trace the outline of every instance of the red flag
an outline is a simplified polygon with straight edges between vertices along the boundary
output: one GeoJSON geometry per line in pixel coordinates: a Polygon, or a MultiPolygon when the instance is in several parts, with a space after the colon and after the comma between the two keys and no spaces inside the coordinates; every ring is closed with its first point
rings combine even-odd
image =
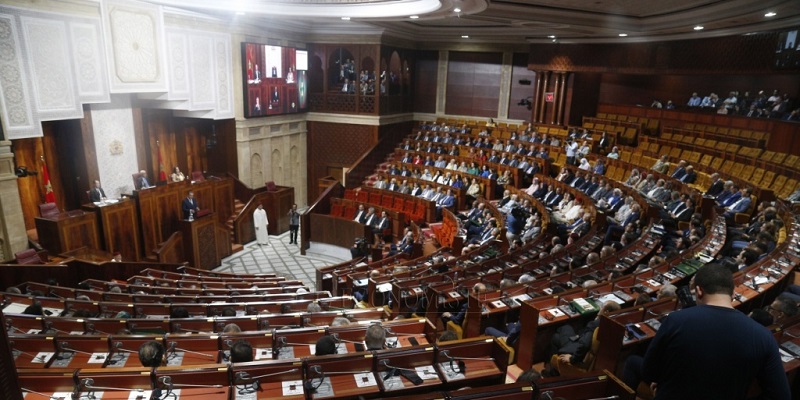
{"type": "Polygon", "coordinates": [[[45,191],[45,203],[56,203],[55,195],[53,191],[46,163],[43,162],[42,173],[45,191]]]}
{"type": "Polygon", "coordinates": [[[160,144],[159,142],[158,147],[158,155],[159,177],[158,181],[162,182],[167,180],[167,175],[164,168],[161,151],[160,144]]]}

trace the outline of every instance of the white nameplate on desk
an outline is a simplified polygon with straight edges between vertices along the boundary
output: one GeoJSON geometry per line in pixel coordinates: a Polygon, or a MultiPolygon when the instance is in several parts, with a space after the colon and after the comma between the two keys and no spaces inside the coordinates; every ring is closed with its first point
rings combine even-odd
{"type": "Polygon", "coordinates": [[[366,387],[377,386],[377,381],[376,383],[375,377],[373,373],[369,372],[370,373],[360,373],[354,374],[354,378],[358,388],[366,387]]]}
{"type": "Polygon", "coordinates": [[[414,368],[422,380],[438,379],[438,375],[437,375],[433,366],[423,366],[419,367],[414,368]]]}
{"type": "Polygon", "coordinates": [[[498,308],[505,307],[505,303],[504,303],[500,300],[496,300],[491,302],[491,304],[496,308],[498,308]]]}
{"type": "Polygon", "coordinates": [[[255,360],[270,359],[272,359],[272,349],[270,348],[256,348],[255,353],[255,360]]]}
{"type": "Polygon", "coordinates": [[[288,396],[303,395],[303,385],[302,381],[298,380],[291,381],[282,381],[282,388],[283,396],[288,396]]]}
{"type": "Polygon", "coordinates": [[[87,363],[92,364],[100,364],[105,363],[109,353],[105,352],[102,352],[98,353],[92,353],[87,363]]]}
{"type": "Polygon", "coordinates": [[[152,395],[152,390],[134,390],[129,393],[129,395],[128,400],[132,400],[149,399],[152,395]]]}
{"type": "Polygon", "coordinates": [[[560,317],[565,315],[560,309],[556,308],[553,308],[548,310],[548,311],[552,316],[556,317],[560,317]]]}
{"type": "Polygon", "coordinates": [[[53,352],[39,352],[34,358],[31,362],[32,363],[46,363],[56,354],[53,352]]]}
{"type": "Polygon", "coordinates": [[[385,284],[380,284],[376,286],[376,290],[380,293],[391,291],[392,287],[391,283],[383,283],[385,284]]]}
{"type": "Polygon", "coordinates": [[[460,294],[458,292],[452,291],[448,293],[451,298],[456,298],[460,297],[460,294]]]}
{"type": "Polygon", "coordinates": [[[648,281],[647,279],[647,283],[652,286],[657,287],[657,286],[661,286],[661,283],[658,282],[653,279],[649,279],[648,281]]]}

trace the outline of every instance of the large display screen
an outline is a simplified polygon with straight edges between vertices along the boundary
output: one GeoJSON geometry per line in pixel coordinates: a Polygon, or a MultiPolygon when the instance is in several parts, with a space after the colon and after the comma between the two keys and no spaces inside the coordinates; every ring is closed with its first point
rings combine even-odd
{"type": "Polygon", "coordinates": [[[782,32],[779,34],[779,38],[776,49],[775,67],[782,69],[796,69],[800,68],[800,43],[798,43],[798,29],[782,32]]]}
{"type": "Polygon", "coordinates": [[[243,62],[244,116],[248,118],[303,112],[307,110],[307,62],[308,56],[306,51],[293,48],[267,45],[254,43],[242,43],[243,62]]]}

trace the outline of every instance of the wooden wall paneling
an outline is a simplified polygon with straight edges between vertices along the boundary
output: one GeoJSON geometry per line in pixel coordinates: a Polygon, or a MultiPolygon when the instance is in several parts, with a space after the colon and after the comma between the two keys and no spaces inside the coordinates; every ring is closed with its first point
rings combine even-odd
{"type": "Polygon", "coordinates": [[[502,53],[449,52],[447,90],[445,110],[447,114],[489,117],[496,117],[500,90],[500,77],[502,69],[502,53]]]}
{"type": "Polygon", "coordinates": [[[35,218],[35,222],[36,228],[39,234],[39,240],[42,246],[54,255],[73,250],[86,246],[91,249],[100,249],[100,243],[97,223],[97,219],[94,213],[83,213],[82,215],[70,216],[63,214],[54,218],[35,218]]]}
{"type": "Polygon", "coordinates": [[[96,214],[101,238],[102,248],[111,253],[120,252],[124,260],[131,261],[141,261],[142,250],[140,241],[139,220],[135,201],[126,198],[117,203],[98,207],[91,203],[84,205],[82,209],[96,214]]]}
{"type": "Polygon", "coordinates": [[[84,117],[79,120],[83,144],[83,157],[87,182],[89,186],[93,185],[93,181],[99,178],[99,167],[97,161],[97,153],[92,122],[92,117],[90,105],[84,105],[84,117]]]}
{"type": "MultiPolygon", "coordinates": [[[[17,179],[17,182],[26,230],[35,229],[34,218],[40,215],[38,205],[44,202],[44,191],[41,173],[41,165],[40,158],[43,154],[42,142],[41,138],[28,138],[24,139],[17,139],[12,141],[12,149],[14,153],[15,163],[16,167],[25,167],[29,170],[38,174],[17,179]]],[[[57,203],[61,209],[61,203],[57,203]]]]}
{"type": "Polygon", "coordinates": [[[307,147],[307,193],[309,193],[309,202],[313,202],[319,195],[317,181],[321,178],[327,176],[327,167],[350,167],[366,151],[376,144],[377,128],[363,125],[327,123],[323,122],[308,122],[307,147]]]}
{"type": "MultiPolygon", "coordinates": [[[[64,120],[62,121],[51,121],[54,129],[45,131],[43,139],[45,158],[48,162],[48,168],[50,172],[51,182],[58,182],[54,185],[56,197],[63,196],[63,209],[70,210],[76,209],[89,200],[86,192],[92,186],[89,178],[87,164],[86,143],[84,143],[80,120],[64,120]]],[[[97,158],[92,150],[91,156],[97,158]]],[[[91,147],[95,148],[92,140],[91,147]]]]}
{"type": "Polygon", "coordinates": [[[234,209],[234,198],[233,179],[226,179],[224,180],[212,180],[213,196],[213,207],[216,213],[218,221],[224,224],[233,215],[234,209]]]}
{"type": "Polygon", "coordinates": [[[207,171],[215,173],[224,176],[228,173],[238,178],[238,160],[236,146],[235,119],[222,120],[212,121],[216,132],[217,144],[212,149],[203,149],[207,162],[207,171]]]}
{"type": "Polygon", "coordinates": [[[438,51],[420,51],[417,55],[416,69],[414,87],[415,85],[414,108],[415,112],[432,114],[436,112],[436,105],[438,78],[438,51]]]}
{"type": "Polygon", "coordinates": [[[581,126],[582,122],[582,117],[596,115],[601,81],[601,75],[594,73],[573,73],[568,81],[568,93],[566,101],[565,118],[564,117],[565,124],[581,126]]]}
{"type": "Polygon", "coordinates": [[[138,166],[139,171],[143,169],[148,172],[148,176],[152,178],[152,171],[148,171],[148,156],[147,147],[148,140],[146,136],[145,121],[145,116],[142,109],[137,106],[132,106],[132,111],[134,134],[137,158],[138,166]]]}

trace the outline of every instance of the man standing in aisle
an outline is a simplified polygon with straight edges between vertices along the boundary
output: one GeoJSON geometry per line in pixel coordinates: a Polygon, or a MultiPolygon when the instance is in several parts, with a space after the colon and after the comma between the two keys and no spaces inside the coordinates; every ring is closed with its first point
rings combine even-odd
{"type": "Polygon", "coordinates": [[[290,244],[294,244],[297,245],[297,238],[299,226],[299,218],[300,214],[297,211],[297,204],[293,204],[288,214],[289,216],[290,240],[290,244]]]}
{"type": "Polygon", "coordinates": [[[263,208],[263,204],[259,204],[253,215],[254,224],[256,236],[257,241],[260,246],[265,245],[269,246],[268,225],[269,225],[268,218],[266,212],[263,208]]]}

